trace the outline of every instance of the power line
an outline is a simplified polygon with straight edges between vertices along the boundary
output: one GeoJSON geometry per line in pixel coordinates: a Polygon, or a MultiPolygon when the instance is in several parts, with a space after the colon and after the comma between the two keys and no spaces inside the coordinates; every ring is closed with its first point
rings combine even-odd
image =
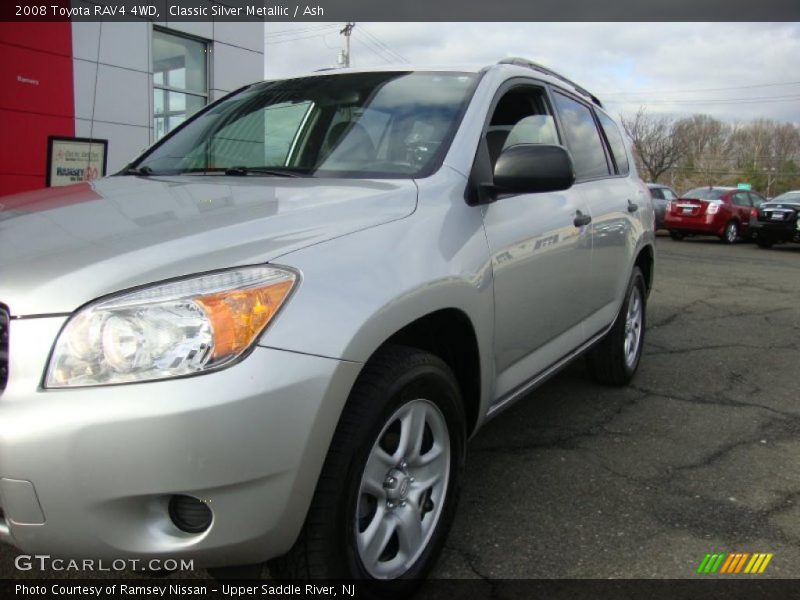
{"type": "Polygon", "coordinates": [[[656,105],[695,105],[699,104],[703,105],[712,104],[728,104],[732,105],[739,104],[782,102],[800,100],[800,95],[794,95],[792,96],[771,96],[755,98],[733,99],[735,98],[721,99],[669,100],[659,99],[655,100],[641,99],[613,100],[606,100],[606,104],[633,104],[656,105]]]}
{"type": "Polygon", "coordinates": [[[604,92],[599,94],[604,96],[617,95],[659,94],[664,93],[670,94],[673,93],[690,93],[716,91],[724,91],[742,89],[748,89],[764,87],[769,87],[795,85],[800,84],[800,81],[790,81],[786,82],[778,82],[737,86],[714,88],[701,88],[690,90],[661,90],[618,92],[604,92]]]}
{"type": "Polygon", "coordinates": [[[389,50],[384,48],[375,40],[368,36],[369,37],[358,39],[361,43],[369,47],[382,58],[388,62],[394,62],[398,60],[398,57],[389,50]]]}
{"type": "MultiPolygon", "coordinates": [[[[695,167],[688,167],[674,166],[668,168],[668,171],[681,171],[694,172],[708,174],[740,174],[755,175],[760,173],[747,170],[743,170],[739,169],[735,170],[713,169],[706,169],[695,167]]],[[[769,172],[769,177],[797,176],[797,172],[769,172]]]]}
{"type": "Polygon", "coordinates": [[[273,40],[266,40],[265,43],[267,45],[272,45],[304,40],[312,39],[316,38],[323,37],[330,34],[330,31],[323,31],[318,33],[310,33],[296,37],[290,37],[273,40]]]}
{"type": "Polygon", "coordinates": [[[353,38],[362,45],[369,50],[379,58],[385,62],[391,64],[392,60],[388,58],[366,42],[365,40],[359,37],[353,38]]]}
{"type": "Polygon", "coordinates": [[[390,46],[382,41],[378,36],[372,33],[368,30],[362,26],[360,31],[362,31],[380,47],[381,47],[404,62],[410,62],[407,58],[395,50],[390,46]]]}
{"type": "Polygon", "coordinates": [[[332,24],[318,26],[308,27],[303,28],[287,29],[276,31],[269,31],[265,33],[265,37],[277,37],[285,35],[294,35],[307,32],[319,31],[329,29],[337,28],[339,25],[333,24],[332,24]]]}

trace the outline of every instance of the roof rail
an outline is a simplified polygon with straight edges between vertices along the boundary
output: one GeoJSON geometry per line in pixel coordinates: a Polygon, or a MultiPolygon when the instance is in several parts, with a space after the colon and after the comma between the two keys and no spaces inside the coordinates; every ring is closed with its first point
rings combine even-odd
{"type": "Polygon", "coordinates": [[[513,57],[500,60],[497,64],[505,64],[518,66],[528,68],[553,77],[573,87],[580,94],[590,99],[593,103],[602,108],[603,106],[599,99],[584,88],[560,74],[544,66],[525,58],[516,57],[513,57]]]}

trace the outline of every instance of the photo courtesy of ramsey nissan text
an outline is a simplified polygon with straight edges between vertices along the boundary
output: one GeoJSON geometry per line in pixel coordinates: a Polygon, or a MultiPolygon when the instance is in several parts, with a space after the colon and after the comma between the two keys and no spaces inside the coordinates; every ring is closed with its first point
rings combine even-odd
{"type": "Polygon", "coordinates": [[[800,5],[783,0],[621,3],[602,7],[586,0],[499,2],[323,0],[312,5],[231,0],[60,0],[51,7],[23,0],[0,8],[0,594],[9,598],[91,597],[496,598],[790,598],[800,575],[800,89],[800,5]]]}

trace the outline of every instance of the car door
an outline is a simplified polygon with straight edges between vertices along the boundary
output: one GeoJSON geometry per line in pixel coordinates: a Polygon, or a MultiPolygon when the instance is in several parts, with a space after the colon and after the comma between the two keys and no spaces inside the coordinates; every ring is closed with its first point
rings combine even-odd
{"type": "Polygon", "coordinates": [[[749,227],[750,213],[752,208],[752,204],[749,193],[746,190],[733,193],[731,198],[733,211],[741,226],[741,230],[744,231],[749,227]]]}
{"type": "MultiPolygon", "coordinates": [[[[591,242],[588,225],[590,217],[587,205],[580,192],[573,188],[561,192],[506,195],[485,206],[484,225],[491,254],[495,297],[495,363],[497,374],[496,399],[499,399],[570,352],[585,340],[581,322],[588,312],[591,242]]],[[[493,104],[482,141],[486,148],[486,160],[494,162],[503,149],[518,143],[561,143],[547,96],[541,84],[532,83],[502,88],[493,104]]]]}
{"type": "Polygon", "coordinates": [[[565,92],[554,91],[554,102],[567,145],[573,156],[578,181],[575,186],[588,206],[592,216],[591,231],[593,247],[588,297],[590,317],[587,321],[588,334],[593,335],[607,326],[615,317],[628,283],[637,236],[633,235],[634,213],[649,200],[645,195],[643,186],[635,185],[627,175],[629,167],[623,140],[613,120],[600,111],[596,112],[600,123],[596,122],[593,109],[589,104],[565,92]],[[616,166],[610,147],[616,148],[616,166]]]}

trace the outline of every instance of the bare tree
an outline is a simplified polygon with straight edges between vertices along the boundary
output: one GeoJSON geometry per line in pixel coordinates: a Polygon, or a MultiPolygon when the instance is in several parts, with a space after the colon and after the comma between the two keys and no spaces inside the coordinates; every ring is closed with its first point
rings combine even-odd
{"type": "Polygon", "coordinates": [[[719,173],[728,170],[732,167],[731,151],[732,143],[732,136],[735,135],[736,127],[724,123],[708,115],[698,114],[682,119],[677,122],[675,127],[683,143],[684,155],[680,163],[685,170],[691,171],[696,184],[709,185],[715,184],[719,178],[719,173]]]}
{"type": "Polygon", "coordinates": [[[647,114],[645,108],[641,107],[634,117],[622,117],[621,122],[626,132],[632,141],[637,160],[651,182],[657,182],[659,177],[675,166],[684,155],[684,140],[674,118],[666,116],[658,116],[647,114]]]}

